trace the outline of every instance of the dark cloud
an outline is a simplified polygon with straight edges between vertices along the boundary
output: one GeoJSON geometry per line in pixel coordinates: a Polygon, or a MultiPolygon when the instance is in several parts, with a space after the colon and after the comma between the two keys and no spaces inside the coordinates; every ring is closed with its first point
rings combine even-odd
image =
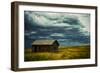
{"type": "MultiPolygon", "coordinates": [[[[25,38],[24,36],[25,42],[25,47],[28,48],[31,46],[32,40],[39,39],[54,39],[59,40],[57,41],[61,44],[59,45],[74,45],[89,44],[90,42],[90,35],[86,35],[82,33],[84,33],[84,31],[82,31],[82,27],[83,29],[84,27],[81,23],[79,19],[73,16],[69,17],[67,17],[67,16],[61,19],[61,22],[58,17],[57,19],[56,16],[53,20],[53,18],[49,18],[49,17],[45,15],[44,17],[48,19],[50,19],[48,20],[52,22],[51,23],[55,22],[54,21],[59,24],[61,23],[65,23],[67,25],[63,27],[62,28],[63,24],[61,27],[59,25],[55,26],[53,24],[51,26],[44,24],[49,27],[45,27],[41,25],[42,23],[40,24],[33,19],[32,16],[28,15],[32,13],[35,14],[32,12],[27,13],[26,14],[27,10],[24,15],[24,20],[25,26],[24,31],[25,29],[25,38]],[[55,34],[57,35],[54,35],[55,34]]],[[[46,22],[45,18],[44,21],[46,22]]],[[[85,30],[86,34],[87,32],[85,30]]],[[[39,16],[41,16],[40,14],[39,16]]],[[[41,18],[40,19],[41,21],[41,18]]]]}
{"type": "Polygon", "coordinates": [[[80,24],[80,23],[77,17],[75,18],[68,17],[62,21],[65,23],[69,23],[71,25],[76,25],[74,24],[78,25],[80,24]]]}

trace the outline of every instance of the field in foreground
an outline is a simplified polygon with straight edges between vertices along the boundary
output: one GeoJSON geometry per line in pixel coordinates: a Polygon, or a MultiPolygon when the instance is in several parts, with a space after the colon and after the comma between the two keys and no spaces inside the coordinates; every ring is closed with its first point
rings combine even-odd
{"type": "Polygon", "coordinates": [[[84,45],[86,46],[60,46],[59,48],[59,52],[43,52],[33,53],[31,49],[29,48],[30,49],[25,49],[24,54],[24,61],[38,61],[51,60],[61,60],[74,59],[83,59],[90,58],[90,46],[88,45],[84,45]]]}

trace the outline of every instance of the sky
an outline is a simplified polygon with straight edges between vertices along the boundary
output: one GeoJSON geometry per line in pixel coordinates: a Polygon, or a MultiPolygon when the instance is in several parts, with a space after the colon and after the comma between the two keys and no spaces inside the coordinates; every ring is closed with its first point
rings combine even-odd
{"type": "Polygon", "coordinates": [[[63,46],[71,45],[72,46],[81,45],[85,45],[90,44],[90,14],[75,13],[61,12],[47,12],[39,11],[41,12],[37,11],[24,11],[24,29],[25,33],[24,31],[25,46],[26,48],[31,47],[31,44],[33,40],[40,39],[50,39],[57,40],[60,45],[63,46]]]}

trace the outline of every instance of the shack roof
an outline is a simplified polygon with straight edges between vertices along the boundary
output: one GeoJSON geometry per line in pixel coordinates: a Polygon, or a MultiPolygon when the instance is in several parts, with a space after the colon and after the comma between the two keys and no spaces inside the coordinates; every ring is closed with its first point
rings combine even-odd
{"type": "Polygon", "coordinates": [[[51,45],[55,42],[59,43],[56,41],[58,40],[37,40],[33,41],[32,45],[51,45]]]}

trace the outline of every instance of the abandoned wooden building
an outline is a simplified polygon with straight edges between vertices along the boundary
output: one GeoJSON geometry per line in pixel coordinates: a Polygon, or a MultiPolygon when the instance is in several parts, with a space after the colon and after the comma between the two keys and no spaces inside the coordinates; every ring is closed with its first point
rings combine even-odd
{"type": "Polygon", "coordinates": [[[32,52],[57,52],[58,50],[59,44],[57,40],[35,40],[34,42],[33,40],[32,47],[32,52]]]}

